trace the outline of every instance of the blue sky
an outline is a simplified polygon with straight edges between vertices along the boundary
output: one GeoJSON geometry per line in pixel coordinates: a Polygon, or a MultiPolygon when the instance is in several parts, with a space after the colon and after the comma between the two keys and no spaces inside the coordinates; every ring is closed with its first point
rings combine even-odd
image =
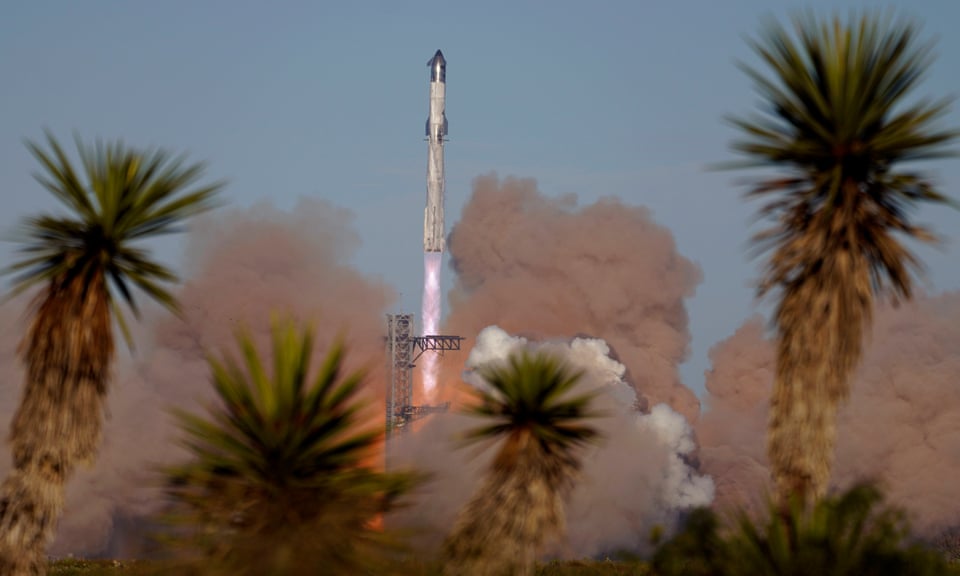
{"type": "MultiPolygon", "coordinates": [[[[720,120],[724,114],[749,111],[757,101],[734,61],[751,58],[742,36],[756,33],[764,14],[781,16],[803,6],[826,11],[880,2],[782,2],[755,0],[648,2],[278,2],[169,0],[162,2],[41,0],[3,3],[0,10],[0,230],[5,235],[20,217],[53,206],[29,175],[34,165],[21,140],[39,137],[46,126],[65,139],[75,130],[85,137],[122,138],[135,145],[158,144],[209,161],[211,176],[228,178],[227,200],[242,207],[266,200],[287,209],[301,196],[321,197],[353,211],[362,240],[355,262],[365,272],[382,276],[402,292],[401,309],[418,312],[422,269],[421,234],[426,155],[422,131],[427,109],[427,59],[440,47],[448,59],[447,226],[455,223],[475,177],[488,172],[534,178],[548,196],[575,192],[584,203],[608,195],[652,208],[656,219],[672,229],[682,253],[700,264],[706,278],[689,304],[694,355],[681,369],[685,383],[700,391],[709,347],[732,332],[756,307],[751,286],[756,267],[744,255],[752,206],[742,204],[733,174],[704,171],[706,165],[726,158],[732,131],[720,120]]],[[[935,96],[959,94],[960,37],[953,33],[960,16],[960,1],[932,0],[912,5],[907,13],[920,19],[928,36],[938,38],[938,58],[922,91],[935,96]]],[[[949,239],[944,250],[919,249],[929,266],[929,290],[960,289],[959,211],[926,209],[919,214],[949,239]]],[[[928,165],[947,193],[960,197],[960,161],[928,165]]],[[[178,259],[179,242],[160,248],[169,259],[178,259]]],[[[960,127],[960,112],[955,108],[947,122],[960,127]]],[[[0,265],[10,261],[9,246],[2,246],[0,265]]]]}

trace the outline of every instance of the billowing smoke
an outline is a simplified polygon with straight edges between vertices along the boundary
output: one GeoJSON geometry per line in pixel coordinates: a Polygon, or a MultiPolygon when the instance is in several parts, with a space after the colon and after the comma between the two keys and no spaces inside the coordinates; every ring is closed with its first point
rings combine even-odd
{"type": "MultiPolygon", "coordinates": [[[[637,392],[624,380],[626,367],[610,356],[610,349],[602,339],[576,338],[570,341],[531,342],[492,326],[481,331],[468,358],[463,380],[475,387],[486,386],[474,368],[492,362],[500,362],[521,349],[541,350],[564,359],[572,368],[583,370],[584,376],[576,392],[601,391],[592,406],[606,415],[591,422],[605,436],[601,445],[584,450],[585,464],[582,476],[572,494],[568,512],[567,538],[550,551],[557,556],[580,557],[622,550],[643,549],[655,524],[670,528],[683,510],[711,503],[714,491],[713,480],[697,473],[688,462],[695,450],[692,431],[684,418],[665,404],[657,404],[647,415],[637,410],[637,392]]],[[[400,466],[411,465],[435,474],[410,509],[398,515],[396,521],[417,528],[424,546],[435,546],[453,523],[456,513],[476,488],[496,447],[488,446],[481,454],[476,447],[458,449],[457,436],[478,422],[455,414],[435,415],[417,431],[398,437],[390,457],[400,466]]]]}
{"type": "MultiPolygon", "coordinates": [[[[883,307],[878,311],[872,341],[853,385],[851,395],[840,416],[834,477],[837,488],[866,477],[880,480],[892,502],[907,508],[918,531],[929,534],[960,523],[960,435],[960,293],[949,293],[934,297],[922,297],[897,309],[883,307]]],[[[757,497],[769,488],[764,435],[770,391],[773,381],[774,351],[759,319],[753,319],[712,350],[713,369],[707,374],[708,408],[697,427],[703,467],[718,481],[718,500],[727,504],[759,504],[757,497]]]]}
{"type": "MultiPolygon", "coordinates": [[[[425,252],[424,257],[424,281],[422,303],[422,326],[421,335],[438,335],[439,331],[442,298],[440,277],[443,258],[443,252],[425,252]]],[[[422,383],[424,395],[428,401],[434,396],[438,376],[437,372],[438,368],[437,357],[431,354],[423,357],[422,364],[422,383]]]]}
{"type": "MultiPolygon", "coordinates": [[[[601,401],[617,415],[601,424],[608,438],[602,449],[591,452],[580,488],[573,494],[569,516],[569,541],[563,553],[577,555],[643,547],[654,524],[670,524],[684,507],[710,502],[714,485],[687,464],[696,462],[695,445],[687,427],[700,414],[697,399],[679,380],[677,369],[688,353],[689,335],[685,302],[701,279],[698,267],[678,254],[671,232],[654,222],[646,209],[625,205],[612,197],[581,207],[573,196],[556,199],[539,194],[534,181],[486,176],[475,180],[473,193],[448,241],[456,277],[444,333],[465,336],[472,345],[471,356],[447,354],[442,364],[441,394],[448,399],[460,399],[462,368],[500,357],[513,347],[531,345],[508,334],[516,334],[552,346],[575,362],[590,368],[592,385],[606,389],[601,401]],[[503,328],[483,330],[492,324],[503,328]]],[[[473,450],[457,451],[449,439],[471,423],[462,416],[449,414],[431,417],[400,441],[391,461],[416,463],[436,472],[438,477],[401,521],[415,526],[425,545],[436,544],[449,528],[456,512],[469,496],[490,453],[478,454],[473,450]]]]}
{"type": "MultiPolygon", "coordinates": [[[[589,386],[604,387],[603,403],[617,414],[603,422],[607,443],[589,454],[584,475],[569,507],[569,555],[642,547],[653,524],[670,525],[681,509],[710,500],[711,475],[718,503],[759,503],[768,482],[764,443],[768,396],[773,377],[773,351],[760,319],[752,319],[712,351],[704,414],[700,419],[697,398],[680,383],[677,367],[686,357],[690,338],[685,303],[701,279],[697,266],[678,254],[670,231],[655,223],[647,210],[609,199],[578,207],[575,197],[547,198],[538,192],[534,181],[480,177],[449,242],[456,277],[448,321],[440,332],[465,336],[473,355],[448,353],[441,363],[437,394],[455,400],[467,387],[460,384],[463,370],[518,346],[548,347],[590,370],[589,386]],[[686,423],[694,424],[701,448],[696,448],[686,423]]],[[[353,269],[348,262],[359,239],[346,212],[321,202],[304,200],[289,214],[266,207],[220,212],[205,219],[190,235],[185,285],[179,291],[184,320],[150,309],[135,329],[138,351],[132,360],[121,351],[100,461],[69,484],[67,505],[53,553],[126,555],[139,553],[144,518],[161,507],[155,467],[181,456],[166,407],[197,407],[210,396],[204,352],[232,348],[234,328],[246,322],[260,343],[266,343],[270,312],[288,312],[316,323],[318,349],[325,349],[339,333],[348,338],[350,368],[370,367],[371,422],[382,422],[384,314],[395,298],[394,289],[353,269]]],[[[960,461],[960,294],[947,294],[878,313],[874,338],[840,422],[836,477],[841,486],[861,476],[880,476],[892,498],[912,511],[918,527],[929,532],[958,522],[960,493],[956,483],[960,461]]],[[[427,524],[421,535],[435,542],[446,533],[458,508],[470,494],[490,454],[456,449],[449,439],[474,422],[452,413],[421,421],[401,444],[403,456],[438,473],[403,520],[427,524]]],[[[21,390],[22,374],[14,352],[23,333],[24,299],[0,306],[0,379],[0,434],[5,434],[21,390]]],[[[9,455],[0,453],[0,475],[9,471],[9,455]]]]}
{"type": "MultiPolygon", "coordinates": [[[[477,178],[472,195],[450,236],[449,247],[456,276],[445,332],[470,337],[492,323],[513,333],[545,339],[589,335],[605,339],[625,366],[643,405],[666,403],[692,423],[700,413],[697,398],[679,379],[678,366],[687,357],[690,338],[684,299],[691,297],[702,276],[698,267],[678,253],[671,232],[654,222],[646,208],[628,206],[611,197],[579,208],[573,195],[555,199],[540,194],[533,179],[500,179],[493,175],[477,178]]],[[[459,376],[448,361],[443,374],[452,381],[459,376]]]]}
{"type": "MultiPolygon", "coordinates": [[[[163,313],[151,314],[137,334],[138,352],[133,362],[122,361],[109,402],[109,414],[101,456],[94,468],[83,472],[70,483],[66,509],[52,553],[119,557],[141,554],[144,541],[142,518],[157,511],[162,505],[155,468],[182,456],[167,409],[175,405],[197,411],[211,396],[205,352],[233,351],[233,331],[243,322],[261,345],[268,343],[271,312],[290,313],[300,320],[315,323],[318,353],[326,349],[342,333],[348,344],[348,368],[368,367],[371,426],[382,426],[383,372],[383,317],[394,298],[393,290],[379,281],[363,276],[347,263],[359,241],[352,227],[350,213],[320,201],[302,200],[290,214],[262,206],[246,210],[221,211],[198,223],[189,240],[188,280],[178,294],[185,318],[181,321],[163,313]],[[122,523],[123,532],[113,529],[116,522],[122,523]]],[[[21,380],[12,354],[22,330],[11,310],[23,311],[22,304],[2,307],[4,331],[0,340],[0,363],[7,385],[2,392],[3,426],[13,412],[21,380]]],[[[7,449],[0,456],[0,475],[10,469],[7,449]]]]}

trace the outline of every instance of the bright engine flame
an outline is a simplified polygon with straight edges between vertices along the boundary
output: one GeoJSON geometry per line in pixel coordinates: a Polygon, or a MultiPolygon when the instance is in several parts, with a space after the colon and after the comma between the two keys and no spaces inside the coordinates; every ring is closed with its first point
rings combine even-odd
{"type": "MultiPolygon", "coordinates": [[[[421,335],[438,335],[441,307],[440,273],[442,261],[442,253],[438,252],[425,252],[424,265],[425,273],[422,306],[422,330],[421,335]]],[[[437,382],[437,355],[428,353],[422,356],[422,377],[424,392],[428,400],[433,398],[437,382]]]]}

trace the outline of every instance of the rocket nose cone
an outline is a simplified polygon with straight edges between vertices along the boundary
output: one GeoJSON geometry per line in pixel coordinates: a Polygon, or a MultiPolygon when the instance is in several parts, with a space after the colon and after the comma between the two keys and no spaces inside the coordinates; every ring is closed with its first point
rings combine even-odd
{"type": "Polygon", "coordinates": [[[427,65],[432,66],[436,64],[440,64],[441,66],[445,65],[445,59],[442,53],[442,51],[438,49],[432,58],[428,61],[427,65]]]}
{"type": "Polygon", "coordinates": [[[438,49],[434,56],[428,61],[427,65],[431,70],[431,82],[445,82],[445,59],[441,51],[438,49]]]}

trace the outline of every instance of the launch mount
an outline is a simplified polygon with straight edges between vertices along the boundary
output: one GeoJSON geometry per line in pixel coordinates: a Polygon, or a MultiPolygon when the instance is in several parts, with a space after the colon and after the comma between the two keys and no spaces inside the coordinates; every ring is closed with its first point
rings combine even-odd
{"type": "Polygon", "coordinates": [[[463,338],[459,336],[441,335],[414,336],[414,314],[387,314],[387,325],[386,350],[389,385],[386,402],[386,432],[388,441],[393,434],[405,431],[411,423],[430,414],[446,412],[449,407],[449,402],[437,405],[413,405],[413,374],[414,362],[425,353],[430,352],[442,355],[448,351],[460,351],[463,338]]]}

